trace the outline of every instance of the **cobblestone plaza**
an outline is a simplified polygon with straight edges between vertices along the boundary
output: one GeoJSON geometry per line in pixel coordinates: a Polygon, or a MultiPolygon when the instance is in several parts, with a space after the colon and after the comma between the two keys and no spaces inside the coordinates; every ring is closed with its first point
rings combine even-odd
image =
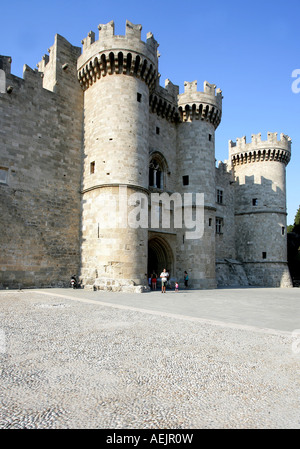
{"type": "Polygon", "coordinates": [[[0,428],[72,429],[76,428],[137,429],[272,428],[300,428],[299,402],[300,328],[300,289],[249,289],[192,290],[175,292],[169,290],[163,297],[159,291],[139,295],[70,289],[10,290],[0,292],[0,359],[1,387],[0,428]]]}

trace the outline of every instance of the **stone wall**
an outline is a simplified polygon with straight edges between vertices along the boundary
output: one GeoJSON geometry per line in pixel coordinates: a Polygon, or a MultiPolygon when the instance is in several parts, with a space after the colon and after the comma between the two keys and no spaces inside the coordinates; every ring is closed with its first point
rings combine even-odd
{"type": "Polygon", "coordinates": [[[0,228],[1,251],[0,258],[0,287],[26,287],[66,285],[71,275],[77,273],[79,268],[80,170],[82,122],[82,94],[74,76],[79,51],[57,35],[55,45],[55,60],[52,65],[51,76],[58,84],[52,83],[54,92],[43,88],[43,73],[25,66],[23,80],[6,72],[6,83],[12,87],[12,92],[0,94],[0,165],[7,169],[8,176],[5,183],[0,184],[1,207],[0,228]],[[62,62],[68,64],[68,69],[62,69],[62,62]]]}

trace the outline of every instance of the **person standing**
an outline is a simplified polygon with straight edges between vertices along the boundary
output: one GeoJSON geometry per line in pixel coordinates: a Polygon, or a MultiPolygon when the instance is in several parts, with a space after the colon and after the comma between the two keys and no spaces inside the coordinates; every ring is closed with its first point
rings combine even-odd
{"type": "Polygon", "coordinates": [[[152,290],[156,290],[157,277],[155,273],[153,273],[152,276],[152,290]]]}
{"type": "Polygon", "coordinates": [[[162,274],[161,272],[160,276],[162,283],[162,293],[166,293],[166,286],[169,274],[168,273],[164,267],[162,274]]]}
{"type": "Polygon", "coordinates": [[[185,289],[189,288],[188,287],[188,283],[189,277],[188,279],[188,274],[185,270],[184,272],[184,281],[185,289]]]}

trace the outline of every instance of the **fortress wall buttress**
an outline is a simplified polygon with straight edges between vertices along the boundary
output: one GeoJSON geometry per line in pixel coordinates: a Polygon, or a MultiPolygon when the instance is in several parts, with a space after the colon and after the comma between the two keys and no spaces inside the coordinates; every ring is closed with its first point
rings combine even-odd
{"type": "Polygon", "coordinates": [[[229,142],[229,150],[232,166],[236,180],[235,193],[236,254],[239,260],[243,262],[250,284],[254,285],[276,287],[288,287],[292,286],[287,263],[286,199],[286,166],[290,159],[291,151],[291,139],[281,133],[280,140],[277,140],[277,133],[268,133],[268,141],[261,141],[261,134],[253,135],[251,143],[247,144],[245,138],[237,139],[237,143],[229,142]]]}
{"type": "Polygon", "coordinates": [[[61,68],[60,85],[61,92],[68,92],[67,95],[51,92],[43,87],[43,73],[24,66],[24,80],[7,73],[5,83],[11,87],[11,91],[0,95],[0,167],[8,174],[0,186],[1,206],[0,229],[1,240],[0,271],[0,286],[12,288],[68,285],[70,275],[77,273],[79,266],[79,232],[80,210],[79,206],[80,184],[80,160],[82,124],[82,93],[74,76],[69,72],[76,70],[77,52],[67,41],[63,43],[56,41],[56,54],[63,52],[68,59],[68,71],[61,68]]]}

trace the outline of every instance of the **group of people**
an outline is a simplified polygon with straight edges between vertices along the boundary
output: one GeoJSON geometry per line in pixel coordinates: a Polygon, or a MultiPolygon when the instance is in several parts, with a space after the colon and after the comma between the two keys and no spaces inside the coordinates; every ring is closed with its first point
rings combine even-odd
{"type": "MultiPolygon", "coordinates": [[[[168,282],[169,276],[169,271],[164,268],[161,274],[160,274],[162,293],[166,293],[166,287],[168,282]]],[[[157,282],[157,276],[154,272],[149,279],[149,286],[150,286],[152,290],[156,290],[157,282]]],[[[188,287],[188,274],[185,270],[184,273],[184,281],[185,289],[189,288],[188,287]]],[[[175,281],[175,292],[179,292],[179,285],[177,281],[175,281]]]]}

